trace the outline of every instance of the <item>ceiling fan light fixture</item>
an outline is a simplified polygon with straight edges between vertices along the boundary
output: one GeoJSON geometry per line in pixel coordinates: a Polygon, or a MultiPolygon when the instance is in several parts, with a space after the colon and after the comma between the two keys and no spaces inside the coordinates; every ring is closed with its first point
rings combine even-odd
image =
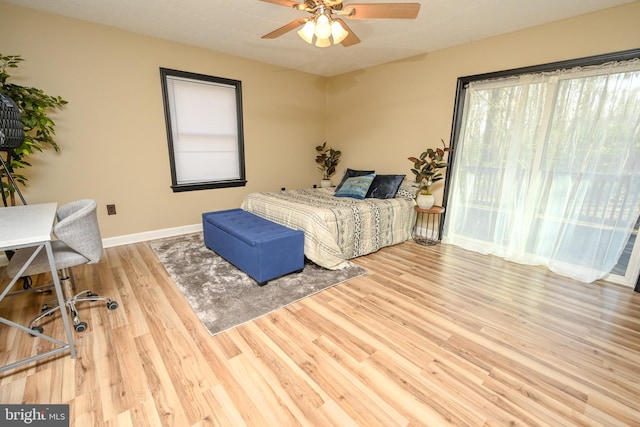
{"type": "Polygon", "coordinates": [[[317,38],[316,41],[315,46],[320,47],[327,47],[331,46],[331,42],[329,38],[317,38]]]}
{"type": "Polygon", "coordinates": [[[325,47],[340,44],[346,48],[357,44],[361,41],[342,18],[359,20],[384,18],[389,19],[416,19],[420,10],[421,3],[399,3],[377,2],[357,4],[343,4],[343,0],[262,0],[262,1],[292,8],[297,11],[308,13],[307,17],[299,18],[292,21],[261,37],[265,39],[275,39],[296,29],[299,36],[308,43],[320,47],[325,47]]]}
{"type": "Polygon", "coordinates": [[[329,17],[324,14],[320,14],[316,19],[315,34],[318,39],[328,39],[332,33],[332,29],[329,17]]]}
{"type": "Polygon", "coordinates": [[[310,44],[312,44],[315,30],[315,25],[313,21],[307,21],[305,24],[297,33],[304,41],[310,44]]]}
{"type": "Polygon", "coordinates": [[[343,27],[340,22],[336,21],[333,21],[331,25],[332,35],[334,44],[338,44],[342,42],[348,35],[349,33],[343,27]]]}

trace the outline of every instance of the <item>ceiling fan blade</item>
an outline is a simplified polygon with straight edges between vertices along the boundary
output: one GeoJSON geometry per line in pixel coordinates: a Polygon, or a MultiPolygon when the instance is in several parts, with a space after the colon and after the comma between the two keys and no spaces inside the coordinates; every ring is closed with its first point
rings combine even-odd
{"type": "Polygon", "coordinates": [[[261,37],[263,39],[273,39],[285,34],[305,24],[308,18],[299,18],[261,37]]]}
{"type": "Polygon", "coordinates": [[[353,4],[345,5],[343,11],[343,16],[350,19],[376,19],[380,18],[395,19],[415,19],[419,13],[420,7],[420,3],[373,3],[371,4],[353,4]]]}
{"type": "Polygon", "coordinates": [[[348,33],[347,37],[339,44],[344,45],[342,46],[347,47],[360,43],[360,39],[356,36],[352,29],[341,19],[334,19],[339,22],[348,33]]]}
{"type": "Polygon", "coordinates": [[[290,0],[260,0],[262,1],[274,4],[292,8],[300,7],[301,3],[304,7],[304,4],[302,3],[290,0]]]}

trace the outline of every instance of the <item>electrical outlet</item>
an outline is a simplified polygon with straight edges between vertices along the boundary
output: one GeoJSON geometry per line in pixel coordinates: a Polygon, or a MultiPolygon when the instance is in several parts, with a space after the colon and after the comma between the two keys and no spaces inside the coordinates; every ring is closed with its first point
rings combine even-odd
{"type": "Polygon", "coordinates": [[[116,209],[115,204],[108,204],[107,207],[107,211],[108,215],[115,215],[116,213],[116,209]]]}

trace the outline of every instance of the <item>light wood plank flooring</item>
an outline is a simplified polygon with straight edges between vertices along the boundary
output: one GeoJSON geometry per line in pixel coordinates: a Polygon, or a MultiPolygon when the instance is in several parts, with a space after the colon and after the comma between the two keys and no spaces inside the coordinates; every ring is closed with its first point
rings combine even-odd
{"type": "MultiPolygon", "coordinates": [[[[69,403],[73,426],[385,426],[640,426],[640,295],[629,289],[601,283],[586,285],[562,278],[541,268],[523,266],[445,245],[426,247],[407,242],[355,260],[369,273],[215,337],[209,336],[182,297],[146,242],[108,249],[100,264],[75,269],[78,283],[119,300],[120,308],[110,312],[102,304],[82,307],[81,316],[90,323],[87,332],[76,333],[77,361],[63,356],[0,374],[0,403],[69,403]]],[[[0,325],[0,364],[46,347],[42,341],[0,325]]],[[[1,316],[26,319],[35,314],[43,296],[31,294],[5,299],[0,306],[1,316]]],[[[60,335],[60,321],[50,319],[45,331],[60,335]]],[[[36,277],[36,283],[46,283],[46,277],[36,277]]]]}

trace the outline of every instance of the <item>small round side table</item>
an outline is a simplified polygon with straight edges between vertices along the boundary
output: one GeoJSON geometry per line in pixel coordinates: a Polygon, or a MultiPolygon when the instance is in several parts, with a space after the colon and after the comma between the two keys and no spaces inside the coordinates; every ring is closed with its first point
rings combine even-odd
{"type": "Polygon", "coordinates": [[[415,242],[422,245],[430,246],[440,243],[441,237],[439,233],[439,227],[442,213],[444,213],[445,208],[438,206],[434,206],[429,209],[422,209],[415,205],[415,209],[417,213],[416,222],[414,227],[413,238],[415,242]]]}

